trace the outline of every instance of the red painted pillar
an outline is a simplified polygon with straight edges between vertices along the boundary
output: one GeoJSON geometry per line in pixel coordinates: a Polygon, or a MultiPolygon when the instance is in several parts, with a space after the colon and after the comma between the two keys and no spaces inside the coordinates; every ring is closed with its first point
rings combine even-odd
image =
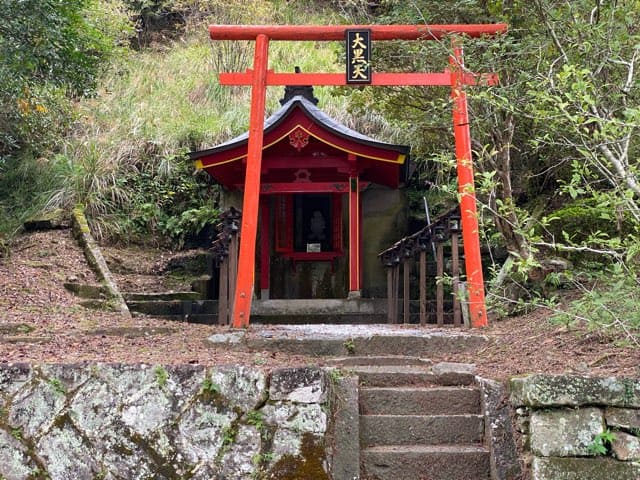
{"type": "Polygon", "coordinates": [[[466,94],[463,83],[463,73],[464,64],[462,47],[454,40],[453,53],[450,60],[452,70],[451,74],[452,98],[454,102],[453,109],[453,119],[456,150],[458,181],[458,187],[461,211],[462,234],[464,245],[465,262],[470,318],[472,327],[483,327],[488,325],[485,300],[479,234],[472,159],[471,142],[466,94]]]}
{"type": "Polygon", "coordinates": [[[359,180],[358,176],[350,176],[349,181],[349,298],[359,298],[361,293],[360,276],[360,203],[359,180]]]}
{"type": "Polygon", "coordinates": [[[359,254],[358,267],[359,275],[358,282],[359,280],[358,290],[361,291],[363,282],[363,258],[364,260],[362,244],[363,246],[363,220],[362,203],[362,199],[361,190],[359,184],[358,193],[358,248],[359,254]]]}
{"type": "Polygon", "coordinates": [[[241,235],[238,270],[233,313],[233,320],[232,324],[234,328],[248,327],[253,293],[255,269],[255,256],[260,190],[260,180],[263,140],[264,119],[269,38],[265,34],[261,34],[256,37],[253,72],[249,135],[241,230],[241,235]]]}
{"type": "Polygon", "coordinates": [[[261,204],[261,252],[260,293],[260,297],[263,301],[269,299],[270,293],[270,238],[270,196],[263,196],[261,204]]]}

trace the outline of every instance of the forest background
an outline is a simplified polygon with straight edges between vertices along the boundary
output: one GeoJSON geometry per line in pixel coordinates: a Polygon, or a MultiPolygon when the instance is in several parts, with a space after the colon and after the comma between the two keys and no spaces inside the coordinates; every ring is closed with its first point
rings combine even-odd
{"type": "MultiPolygon", "coordinates": [[[[188,151],[212,146],[247,130],[249,93],[245,88],[219,87],[215,73],[247,69],[252,59],[252,44],[209,42],[206,27],[209,23],[233,24],[440,23],[509,23],[509,33],[496,40],[465,42],[468,70],[499,73],[501,85],[469,89],[477,191],[488,272],[488,300],[495,315],[510,315],[541,306],[555,312],[554,322],[585,324],[621,344],[640,346],[640,290],[638,283],[640,243],[640,69],[640,0],[455,0],[449,1],[281,0],[0,0],[3,18],[0,24],[0,211],[0,242],[4,256],[10,254],[11,242],[25,219],[37,213],[83,206],[94,234],[104,242],[150,243],[184,247],[217,219],[218,188],[185,159],[188,151]],[[562,310],[557,305],[566,298],[574,299],[562,310]]],[[[457,194],[449,93],[446,88],[364,88],[316,88],[322,110],[350,127],[381,139],[410,145],[417,170],[409,187],[414,219],[424,221],[423,197],[427,199],[433,215],[455,204],[457,194]]],[[[374,45],[373,68],[379,71],[441,71],[447,67],[450,42],[397,42],[374,45]]],[[[278,42],[271,45],[270,68],[280,71],[341,71],[344,53],[339,44],[278,42]]],[[[281,90],[269,89],[268,113],[277,108],[281,90]]]]}

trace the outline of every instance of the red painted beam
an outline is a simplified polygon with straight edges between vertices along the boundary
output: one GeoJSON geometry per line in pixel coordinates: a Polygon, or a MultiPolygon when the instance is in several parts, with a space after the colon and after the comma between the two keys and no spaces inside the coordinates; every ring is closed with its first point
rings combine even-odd
{"type": "MultiPolygon", "coordinates": [[[[336,156],[317,157],[319,158],[312,157],[304,160],[304,168],[308,169],[323,168],[330,168],[337,169],[346,167],[346,159],[336,156]]],[[[281,155],[283,156],[271,157],[263,162],[262,173],[264,175],[270,172],[282,169],[291,169],[292,167],[298,159],[295,157],[281,155]]]]}
{"type": "MultiPolygon", "coordinates": [[[[371,85],[376,86],[451,86],[451,73],[446,71],[441,73],[373,73],[371,85]]],[[[333,86],[347,85],[345,73],[276,73],[269,70],[266,81],[268,86],[294,86],[298,85],[333,86]]],[[[245,72],[219,73],[219,79],[220,85],[251,85],[253,73],[249,70],[245,72]]],[[[498,85],[498,79],[495,73],[481,74],[464,73],[462,77],[463,85],[498,85]]]]}
{"type": "Polygon", "coordinates": [[[212,40],[254,40],[259,35],[266,35],[270,40],[309,41],[344,41],[346,29],[371,29],[371,40],[438,40],[450,34],[459,34],[471,37],[490,36],[507,32],[507,24],[451,24],[448,25],[290,25],[209,25],[209,33],[212,40]]]}
{"type": "MultiPolygon", "coordinates": [[[[289,183],[262,183],[260,187],[261,193],[266,195],[271,194],[296,193],[349,193],[349,182],[291,182],[289,183]]],[[[364,190],[372,183],[367,181],[359,181],[359,186],[360,192],[364,190]]],[[[242,190],[242,185],[236,183],[235,190],[242,190]]]]}

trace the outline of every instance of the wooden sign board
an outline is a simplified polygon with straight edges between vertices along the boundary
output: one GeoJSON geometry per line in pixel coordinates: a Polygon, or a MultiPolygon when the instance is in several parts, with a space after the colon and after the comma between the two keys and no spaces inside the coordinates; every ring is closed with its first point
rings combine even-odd
{"type": "Polygon", "coordinates": [[[346,84],[371,84],[372,80],[372,71],[370,62],[371,56],[371,30],[365,29],[353,30],[346,30],[345,36],[346,38],[346,84]]]}

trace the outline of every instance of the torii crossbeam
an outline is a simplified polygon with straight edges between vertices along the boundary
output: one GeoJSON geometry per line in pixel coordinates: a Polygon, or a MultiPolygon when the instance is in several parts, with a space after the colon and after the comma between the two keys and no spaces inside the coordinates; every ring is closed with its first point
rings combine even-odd
{"type": "MultiPolygon", "coordinates": [[[[282,26],[210,25],[209,30],[211,40],[255,40],[254,68],[243,73],[219,73],[220,85],[246,85],[252,87],[249,133],[238,270],[233,311],[233,328],[249,327],[251,305],[254,285],[256,241],[257,233],[266,87],[280,85],[348,85],[347,75],[338,73],[276,73],[268,69],[268,49],[270,40],[285,41],[344,41],[347,32],[369,30],[371,41],[388,40],[440,40],[451,35],[472,37],[491,36],[506,32],[507,24],[480,24],[476,25],[371,25],[325,26],[306,25],[282,26]]],[[[455,42],[450,59],[450,69],[436,73],[371,73],[367,83],[376,86],[421,86],[450,85],[453,102],[453,121],[456,149],[458,185],[462,218],[462,232],[464,244],[469,308],[472,327],[482,327],[488,324],[486,311],[471,149],[471,142],[465,85],[497,84],[497,76],[493,74],[476,75],[464,71],[463,51],[459,42],[455,42]]],[[[355,278],[352,283],[359,284],[355,278]]]]}

